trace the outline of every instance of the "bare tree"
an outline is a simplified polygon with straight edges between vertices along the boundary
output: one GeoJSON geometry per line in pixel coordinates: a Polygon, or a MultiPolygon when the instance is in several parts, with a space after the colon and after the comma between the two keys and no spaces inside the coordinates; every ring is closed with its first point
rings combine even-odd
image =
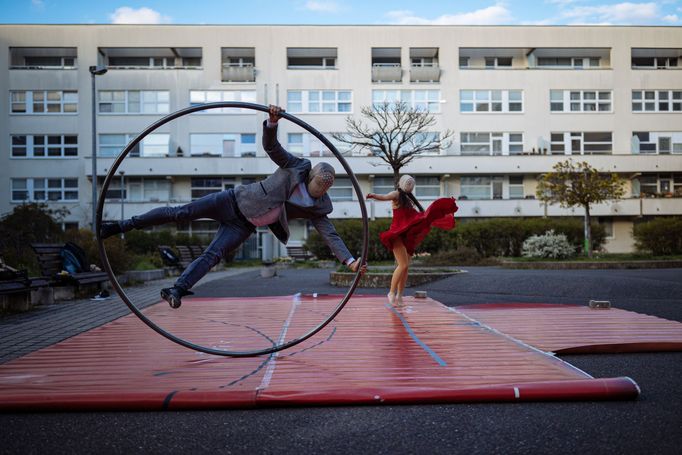
{"type": "Polygon", "coordinates": [[[350,116],[346,118],[347,133],[333,133],[334,140],[351,145],[351,149],[367,149],[373,154],[379,157],[393,169],[394,183],[397,185],[401,169],[424,152],[443,149],[449,147],[449,140],[454,132],[447,130],[438,135],[428,130],[436,124],[436,119],[427,110],[410,106],[404,102],[386,102],[372,106],[366,106],[361,109],[361,118],[355,118],[350,116]]]}
{"type": "Polygon", "coordinates": [[[586,162],[576,163],[570,159],[554,164],[553,171],[539,177],[536,193],[538,199],[550,204],[558,203],[561,207],[568,208],[581,205],[585,210],[584,225],[585,252],[588,257],[592,257],[591,215],[590,210],[591,205],[603,202],[607,200],[619,200],[624,194],[624,180],[615,173],[601,173],[586,162]]]}

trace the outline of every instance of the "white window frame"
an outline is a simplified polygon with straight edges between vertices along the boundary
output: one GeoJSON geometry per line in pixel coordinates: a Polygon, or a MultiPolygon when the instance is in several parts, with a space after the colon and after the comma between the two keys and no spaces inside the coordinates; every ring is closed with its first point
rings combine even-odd
{"type": "Polygon", "coordinates": [[[419,200],[435,200],[441,196],[441,186],[440,177],[437,175],[432,175],[428,176],[415,176],[415,184],[414,195],[419,200]]]}
{"type": "Polygon", "coordinates": [[[631,94],[632,98],[631,103],[633,113],[656,113],[661,112],[682,113],[682,90],[674,89],[676,90],[632,90],[631,94]],[[668,103],[668,109],[659,109],[663,103],[668,103]],[[654,109],[647,109],[651,104],[654,109]]]}
{"type": "Polygon", "coordinates": [[[441,113],[440,106],[441,97],[440,90],[436,89],[415,89],[411,90],[389,89],[377,89],[372,91],[372,103],[375,109],[380,105],[387,102],[389,103],[404,102],[411,108],[424,108],[420,110],[434,114],[441,113]]]}
{"type": "Polygon", "coordinates": [[[287,93],[287,111],[300,114],[336,114],[349,115],[353,113],[353,94],[352,90],[289,90],[287,93]],[[348,105],[350,110],[339,110],[341,105],[348,105]],[[333,111],[323,111],[327,106],[333,106],[333,111]],[[315,104],[317,110],[309,110],[315,104]],[[295,97],[301,100],[291,100],[295,97]],[[344,99],[347,95],[348,99],[344,99]]]}
{"type": "Polygon", "coordinates": [[[550,154],[555,155],[609,155],[613,154],[613,132],[609,131],[589,131],[585,132],[550,132],[550,154]],[[587,134],[604,134],[607,133],[611,135],[611,142],[589,141],[584,140],[587,134]],[[586,150],[587,145],[610,144],[610,150],[606,151],[600,151],[586,150]],[[580,150],[573,150],[573,141],[580,141],[580,150]],[[552,135],[562,135],[561,140],[553,140],[552,135]],[[560,146],[564,148],[564,150],[554,150],[555,146],[560,146]]]}
{"type": "Polygon", "coordinates": [[[468,200],[492,200],[493,198],[492,191],[493,193],[493,177],[489,175],[470,175],[460,177],[460,198],[465,198],[468,200]],[[486,190],[486,195],[471,193],[467,191],[471,189],[486,190]]]}
{"type": "Polygon", "coordinates": [[[512,68],[513,64],[513,57],[507,57],[491,56],[489,57],[484,57],[483,62],[484,60],[484,65],[485,69],[510,68],[512,68]],[[500,65],[499,63],[499,59],[502,58],[507,58],[510,60],[509,65],[500,65]],[[490,59],[494,60],[492,65],[488,65],[488,60],[490,59]]]}
{"type": "Polygon", "coordinates": [[[379,194],[386,194],[390,192],[395,190],[394,181],[393,176],[376,176],[372,181],[372,192],[379,194]]]}
{"type": "MultiPolygon", "coordinates": [[[[202,104],[216,102],[227,102],[232,101],[253,103],[257,103],[257,94],[256,90],[190,90],[190,105],[195,106],[202,104]]],[[[233,108],[219,108],[215,109],[209,109],[197,112],[194,114],[209,115],[214,115],[237,114],[242,115],[247,114],[252,115],[256,115],[257,111],[251,109],[233,108]]]]}
{"type": "Polygon", "coordinates": [[[54,203],[60,202],[77,203],[79,196],[78,177],[73,177],[69,178],[66,177],[62,178],[10,178],[10,185],[11,203],[19,203],[27,201],[31,202],[35,201],[39,202],[54,203]],[[15,191],[27,191],[27,199],[15,199],[14,195],[15,191]],[[15,189],[15,183],[22,182],[25,182],[26,189],[15,189]],[[57,193],[61,196],[57,199],[49,199],[49,193],[57,193]],[[68,193],[75,193],[75,198],[65,198],[68,193]],[[43,198],[37,198],[36,194],[41,192],[44,193],[43,198]],[[75,186],[66,186],[67,182],[71,184],[75,183],[75,186]]]}
{"type": "Polygon", "coordinates": [[[10,158],[15,159],[78,159],[78,154],[79,150],[78,143],[78,134],[48,134],[42,135],[20,134],[12,134],[10,137],[10,158]],[[21,146],[14,144],[14,137],[25,137],[25,145],[21,146]],[[15,155],[15,149],[25,148],[27,153],[23,156],[15,155]],[[66,144],[66,137],[75,137],[77,141],[73,144],[66,144]],[[49,150],[59,150],[59,155],[49,156],[49,150]],[[43,148],[43,155],[36,154],[37,148],[43,148]],[[36,144],[36,138],[42,138],[43,144],[36,144]],[[60,143],[50,143],[50,137],[54,142],[54,138],[58,138],[60,143]],[[74,149],[73,154],[67,155],[67,149],[74,149]]]}
{"type": "Polygon", "coordinates": [[[525,109],[524,96],[524,91],[516,89],[492,90],[460,90],[460,114],[474,114],[478,115],[485,114],[523,114],[525,109]],[[512,104],[520,104],[520,110],[510,110],[512,104]],[[516,96],[520,93],[520,100],[512,99],[512,95],[516,96]],[[471,110],[464,109],[465,105],[471,107],[471,110]],[[482,110],[484,106],[488,110],[482,110]]]}
{"type": "Polygon", "coordinates": [[[354,192],[352,184],[350,177],[344,176],[336,176],[333,186],[329,188],[328,193],[331,200],[335,202],[352,201],[354,192]]]}
{"type": "Polygon", "coordinates": [[[643,142],[640,139],[640,149],[633,153],[645,155],[668,154],[682,154],[682,131],[672,132],[671,131],[665,132],[639,131],[637,132],[633,132],[632,136],[637,135],[634,133],[645,133],[649,134],[649,141],[643,142]],[[660,138],[670,138],[670,151],[664,151],[660,150],[660,138]],[[647,144],[651,144],[654,146],[654,150],[641,150],[641,143],[647,144]]]}
{"type": "Polygon", "coordinates": [[[11,90],[10,97],[9,113],[12,115],[78,115],[78,90],[11,90]],[[59,111],[48,112],[48,110],[50,106],[59,106],[59,111]],[[23,105],[24,111],[15,111],[13,107],[23,105]],[[34,108],[36,104],[42,105],[42,110],[35,111],[34,108]],[[23,94],[23,101],[18,101],[17,98],[23,94]],[[50,99],[54,97],[54,94],[58,94],[58,100],[50,99]],[[75,110],[64,110],[73,108],[75,110]],[[38,92],[42,96],[37,96],[38,92]],[[43,100],[38,100],[39,97],[43,100]]]}
{"type": "MultiPolygon", "coordinates": [[[[128,155],[131,157],[156,158],[169,156],[170,152],[170,133],[156,133],[150,134],[141,141],[128,155]],[[145,149],[159,145],[154,143],[154,139],[165,139],[167,144],[165,153],[158,153],[146,152],[145,149]]],[[[103,157],[107,158],[116,157],[125,148],[127,144],[138,135],[135,133],[100,133],[98,136],[98,145],[97,149],[98,157],[103,157]],[[114,142],[103,144],[104,136],[109,137],[113,136],[122,137],[122,141],[118,143],[114,142]],[[102,147],[118,150],[113,154],[102,154],[102,147]]]]}
{"type": "Polygon", "coordinates": [[[99,115],[107,116],[112,115],[153,115],[166,114],[170,112],[170,91],[166,90],[99,90],[97,96],[97,110],[99,115]],[[102,105],[123,105],[123,110],[118,112],[110,111],[111,112],[102,111],[102,105]],[[111,100],[103,99],[103,95],[107,95],[111,93],[111,100]],[[137,111],[132,107],[137,105],[137,111]]]}
{"type": "Polygon", "coordinates": [[[462,131],[460,134],[460,148],[459,153],[463,156],[472,156],[521,155],[523,152],[524,142],[523,133],[517,132],[495,132],[483,131],[479,132],[469,131],[462,131]],[[501,142],[501,148],[499,152],[494,151],[494,143],[497,139],[501,142]],[[476,147],[480,148],[481,150],[464,150],[465,146],[470,146],[472,149],[476,147]],[[471,137],[474,135],[487,135],[487,140],[483,137],[471,137]],[[477,141],[472,141],[469,139],[481,139],[477,141]],[[520,140],[516,140],[516,136],[520,136],[520,140]]]}
{"type": "Polygon", "coordinates": [[[245,142],[246,137],[255,137],[255,133],[190,133],[190,156],[195,157],[224,157],[229,158],[238,157],[255,157],[257,153],[257,148],[256,141],[250,142],[245,142]],[[230,156],[224,156],[224,141],[234,141],[234,155],[230,156]],[[207,142],[196,142],[200,140],[204,140],[207,142]]]}
{"type": "Polygon", "coordinates": [[[526,198],[525,197],[524,180],[524,175],[508,175],[508,192],[510,200],[517,200],[526,198]],[[512,184],[512,179],[520,179],[520,183],[516,182],[512,184]],[[515,191],[521,194],[514,194],[515,191]]]}
{"type": "Polygon", "coordinates": [[[538,57],[536,66],[539,68],[572,69],[592,69],[601,67],[601,57],[538,57]],[[546,65],[541,64],[541,59],[547,59],[545,60],[553,59],[557,60],[557,64],[544,64],[546,65]],[[566,59],[570,60],[570,63],[566,65],[562,65],[558,64],[558,59],[566,59]],[[593,60],[596,60],[597,65],[593,65],[593,60]]]}
{"type": "Polygon", "coordinates": [[[573,114],[580,113],[613,113],[613,94],[611,90],[550,90],[550,113],[569,113],[573,114]],[[554,109],[555,105],[561,105],[561,109],[554,109]],[[593,110],[589,109],[590,106],[594,106],[593,110]],[[608,103],[608,109],[604,108],[608,103]]]}

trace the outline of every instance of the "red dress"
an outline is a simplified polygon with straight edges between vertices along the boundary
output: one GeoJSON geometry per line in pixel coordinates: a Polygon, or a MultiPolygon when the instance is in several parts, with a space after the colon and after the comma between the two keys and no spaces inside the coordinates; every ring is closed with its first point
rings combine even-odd
{"type": "Polygon", "coordinates": [[[447,231],[455,227],[454,214],[458,209],[454,198],[441,198],[434,201],[424,212],[420,212],[412,207],[401,207],[393,210],[393,217],[391,226],[388,230],[380,234],[380,240],[386,248],[392,251],[392,244],[396,238],[401,238],[409,255],[413,255],[416,248],[424,239],[428,234],[433,226],[447,231]]]}

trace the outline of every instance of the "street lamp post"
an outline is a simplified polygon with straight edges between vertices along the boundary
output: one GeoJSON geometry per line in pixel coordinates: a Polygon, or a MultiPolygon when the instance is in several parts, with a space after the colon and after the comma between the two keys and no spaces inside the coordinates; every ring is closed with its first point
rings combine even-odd
{"type": "MultiPolygon", "coordinates": [[[[125,173],[122,169],[119,173],[121,177],[120,183],[120,187],[121,209],[121,221],[122,223],[125,218],[124,217],[124,201],[126,194],[125,190],[124,173],[125,173]]],[[[121,238],[124,239],[125,234],[122,231],[121,236],[121,238]]]]}
{"type": "Polygon", "coordinates": [[[92,230],[96,233],[96,217],[97,195],[97,156],[96,105],[96,84],[95,80],[96,76],[105,74],[107,72],[107,68],[102,66],[90,66],[89,69],[91,76],[92,98],[92,146],[91,157],[92,165],[92,230]]]}

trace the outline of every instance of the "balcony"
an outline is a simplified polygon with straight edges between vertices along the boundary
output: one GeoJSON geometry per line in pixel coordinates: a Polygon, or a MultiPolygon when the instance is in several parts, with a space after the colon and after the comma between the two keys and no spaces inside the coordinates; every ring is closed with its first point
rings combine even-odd
{"type": "Polygon", "coordinates": [[[77,48],[73,47],[62,48],[52,47],[39,48],[37,47],[10,47],[10,70],[22,69],[31,70],[64,70],[77,68],[77,48]]]}
{"type": "Polygon", "coordinates": [[[293,69],[297,70],[304,69],[322,69],[327,70],[332,69],[336,69],[337,59],[337,48],[287,48],[287,69],[293,69]]]}
{"type": "Polygon", "coordinates": [[[533,50],[530,48],[460,48],[459,53],[459,61],[460,69],[475,69],[496,70],[527,69],[527,54],[533,50]]]}
{"type": "Polygon", "coordinates": [[[402,83],[401,50],[400,48],[372,48],[371,52],[372,64],[372,82],[377,83],[402,83]]]}
{"type": "Polygon", "coordinates": [[[678,48],[632,48],[631,53],[631,61],[632,69],[641,70],[678,70],[682,69],[682,49],[678,48]]]}
{"type": "Polygon", "coordinates": [[[118,70],[138,70],[142,69],[151,70],[190,69],[201,69],[202,61],[202,48],[186,48],[166,47],[164,48],[98,48],[98,60],[99,65],[105,66],[109,69],[118,70]]]}
{"type": "Polygon", "coordinates": [[[256,75],[255,62],[255,48],[221,48],[222,76],[222,82],[255,82],[256,75]]]}
{"type": "Polygon", "coordinates": [[[422,82],[435,83],[439,82],[441,71],[438,62],[438,48],[410,48],[410,82],[422,82]]]}

